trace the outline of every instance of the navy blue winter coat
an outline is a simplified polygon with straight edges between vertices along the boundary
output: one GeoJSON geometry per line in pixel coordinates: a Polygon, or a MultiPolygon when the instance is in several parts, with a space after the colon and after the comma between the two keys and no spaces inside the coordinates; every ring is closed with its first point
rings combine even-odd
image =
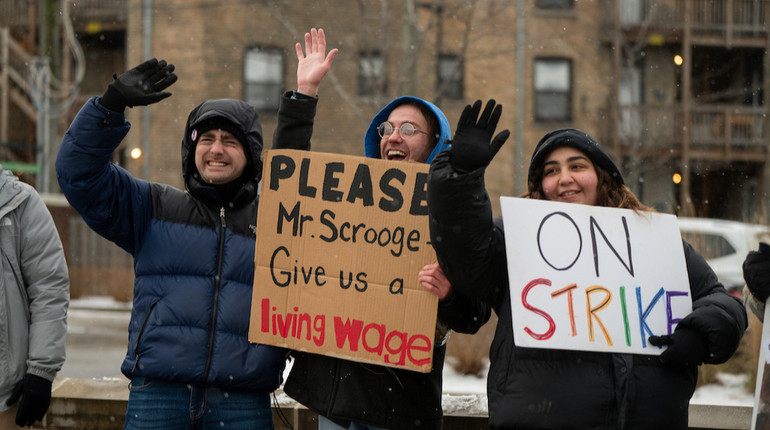
{"type": "Polygon", "coordinates": [[[254,271],[254,253],[256,233],[257,189],[261,168],[262,135],[256,112],[245,103],[233,100],[209,100],[192,111],[188,119],[182,144],[183,174],[188,191],[135,178],[125,170],[111,163],[109,159],[131,127],[123,114],[107,110],[93,97],[83,107],[64,136],[56,161],[57,176],[62,190],[70,203],[96,232],[120,246],[134,257],[135,285],[127,354],[120,370],[128,377],[141,377],[182,383],[199,384],[269,393],[279,386],[285,362],[285,350],[248,342],[248,331],[254,271]],[[248,160],[247,177],[229,201],[223,203],[215,190],[201,181],[194,166],[194,144],[190,137],[197,122],[216,116],[225,117],[241,129],[245,138],[244,149],[248,160]]]}

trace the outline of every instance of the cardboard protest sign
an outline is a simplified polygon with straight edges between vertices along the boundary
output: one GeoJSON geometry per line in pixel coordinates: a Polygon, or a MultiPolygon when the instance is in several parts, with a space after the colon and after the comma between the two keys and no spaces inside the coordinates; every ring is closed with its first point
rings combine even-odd
{"type": "MultiPolygon", "coordinates": [[[[754,399],[754,404],[751,428],[753,430],[770,430],[770,323],[763,324],[758,363],[754,399]]],[[[765,308],[763,321],[770,321],[770,306],[766,306],[765,308]]]]}
{"type": "Polygon", "coordinates": [[[648,336],[672,333],[678,321],[691,312],[692,304],[682,242],[676,219],[673,215],[653,213],[636,213],[630,210],[528,199],[502,197],[501,202],[504,224],[513,320],[513,333],[518,346],[542,348],[659,355],[663,349],[648,344],[648,336]]]}
{"type": "Polygon", "coordinates": [[[418,275],[423,266],[437,261],[429,239],[426,195],[427,165],[303,151],[275,150],[265,152],[258,216],[254,285],[249,336],[250,341],[393,367],[429,372],[431,368],[438,299],[419,284],[418,275]]]}

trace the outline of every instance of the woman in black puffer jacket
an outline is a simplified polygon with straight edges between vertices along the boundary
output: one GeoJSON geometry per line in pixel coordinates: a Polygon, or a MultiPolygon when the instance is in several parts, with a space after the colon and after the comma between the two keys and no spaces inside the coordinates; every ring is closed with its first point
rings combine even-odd
{"type": "MultiPolygon", "coordinates": [[[[507,137],[507,130],[491,140],[501,110],[491,100],[477,123],[481,102],[468,106],[461,117],[451,149],[437,156],[431,166],[428,186],[431,238],[439,260],[454,288],[468,296],[488,302],[498,314],[498,324],[490,353],[491,366],[488,378],[489,423],[493,429],[686,429],[688,425],[688,404],[696,386],[698,364],[704,363],[723,363],[734,353],[747,326],[746,312],[741,303],[727,293],[701,255],[683,240],[694,310],[679,323],[673,334],[661,338],[670,345],[661,356],[526,348],[516,347],[511,326],[511,311],[504,237],[501,219],[494,219],[484,184],[484,169],[507,137]]],[[[648,211],[625,185],[619,170],[595,140],[579,130],[565,129],[548,133],[536,147],[529,170],[527,197],[532,198],[648,211]]]]}

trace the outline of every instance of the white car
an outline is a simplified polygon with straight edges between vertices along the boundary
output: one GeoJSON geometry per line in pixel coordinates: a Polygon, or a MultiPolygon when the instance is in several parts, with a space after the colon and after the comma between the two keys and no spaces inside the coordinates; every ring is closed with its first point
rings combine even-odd
{"type": "Polygon", "coordinates": [[[749,251],[758,249],[759,241],[770,243],[770,226],[717,219],[678,217],[681,236],[703,255],[729,293],[742,299],[742,291],[745,284],[742,272],[742,264],[749,251]]]}

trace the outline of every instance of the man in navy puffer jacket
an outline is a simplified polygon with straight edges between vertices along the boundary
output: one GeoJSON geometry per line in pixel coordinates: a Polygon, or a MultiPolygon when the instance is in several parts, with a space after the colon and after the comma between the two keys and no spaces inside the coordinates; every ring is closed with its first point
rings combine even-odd
{"type": "Polygon", "coordinates": [[[186,191],[132,177],[127,171],[109,162],[111,155],[131,128],[123,113],[126,106],[149,105],[172,95],[164,90],[176,81],[174,66],[153,58],[116,78],[101,98],[91,98],[77,115],[63,139],[56,161],[57,176],[63,193],[92,229],[134,256],[135,284],[127,354],[120,370],[131,380],[125,429],[162,428],[166,429],[203,428],[273,429],[269,394],[279,386],[285,362],[284,349],[249,343],[248,333],[254,269],[253,260],[256,234],[257,188],[261,172],[262,133],[256,110],[242,101],[223,99],[205,101],[189,114],[182,143],[182,168],[186,191]]]}

